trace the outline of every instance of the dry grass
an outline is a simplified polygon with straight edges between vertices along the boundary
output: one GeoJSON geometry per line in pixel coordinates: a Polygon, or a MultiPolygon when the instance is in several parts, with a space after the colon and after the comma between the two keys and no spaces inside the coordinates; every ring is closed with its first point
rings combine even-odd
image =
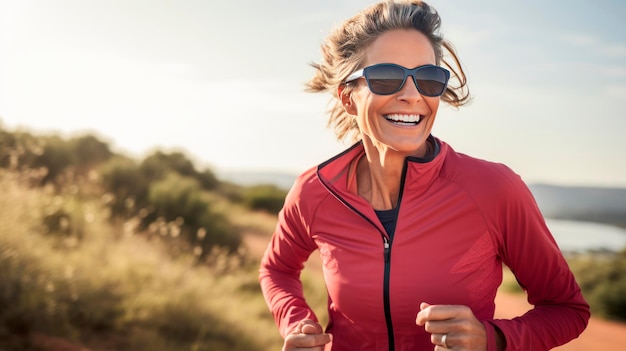
{"type": "MultiPolygon", "coordinates": [[[[174,349],[205,350],[225,349],[234,350],[259,350],[278,349],[282,343],[275,328],[258,288],[256,262],[233,261],[224,254],[215,252],[211,267],[196,264],[193,257],[170,258],[166,246],[156,240],[149,242],[141,235],[129,229],[133,225],[111,225],[98,199],[82,200],[78,205],[69,194],[57,195],[44,189],[28,187],[22,175],[1,170],[0,178],[0,267],[3,272],[0,282],[0,325],[1,349],[28,349],[27,342],[15,330],[22,328],[28,333],[43,333],[86,344],[94,350],[170,350],[174,349]],[[70,213],[72,230],[61,235],[49,233],[41,223],[47,208],[53,205],[63,207],[70,213]]],[[[247,219],[239,224],[257,228],[258,224],[247,219]]],[[[241,211],[238,218],[248,218],[241,211]]]]}

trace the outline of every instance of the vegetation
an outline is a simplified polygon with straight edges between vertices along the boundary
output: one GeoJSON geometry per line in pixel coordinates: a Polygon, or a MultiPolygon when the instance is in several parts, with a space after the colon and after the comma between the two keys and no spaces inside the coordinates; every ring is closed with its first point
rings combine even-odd
{"type": "Polygon", "coordinates": [[[626,247],[616,254],[607,253],[603,254],[582,254],[572,258],[570,262],[571,267],[576,277],[587,300],[590,304],[592,309],[592,313],[603,316],[607,318],[626,321],[626,247]]]}
{"type": "Polygon", "coordinates": [[[254,210],[264,210],[277,215],[284,203],[284,200],[287,194],[285,190],[279,188],[273,185],[259,185],[251,187],[245,192],[243,202],[250,208],[254,210]]]}
{"type": "Polygon", "coordinates": [[[244,201],[248,189],[219,181],[210,170],[198,171],[183,154],[156,152],[140,162],[112,153],[105,144],[90,136],[65,139],[53,136],[38,136],[24,132],[10,132],[0,129],[0,254],[0,350],[29,350],[37,348],[36,335],[56,336],[95,350],[217,350],[257,350],[278,349],[282,343],[260,292],[257,280],[258,257],[249,255],[242,244],[242,231],[270,233],[275,225],[275,216],[258,216],[244,201]],[[255,222],[241,220],[245,218],[266,218],[255,222]]]}
{"type": "Polygon", "coordinates": [[[238,350],[263,350],[276,347],[276,335],[255,332],[256,328],[268,330],[274,326],[256,286],[256,263],[231,255],[226,251],[213,250],[208,264],[198,265],[194,257],[181,255],[176,260],[170,258],[171,241],[154,239],[149,242],[127,222],[117,226],[108,221],[106,208],[96,199],[85,200],[79,207],[67,206],[65,212],[73,219],[81,217],[86,220],[65,225],[71,229],[60,232],[49,229],[44,220],[49,209],[56,210],[58,195],[39,188],[29,188],[24,185],[24,177],[3,170],[0,174],[0,222],[3,226],[0,242],[0,314],[0,350],[27,350],[33,348],[31,336],[35,333],[59,336],[95,349],[136,350],[170,350],[174,349],[205,350],[227,349],[238,350]],[[77,237],[71,233],[83,233],[77,237]]]}
{"type": "MultiPolygon", "coordinates": [[[[135,160],[112,152],[107,144],[90,135],[69,138],[8,131],[0,128],[0,283],[0,350],[24,350],[43,349],[37,342],[37,335],[55,336],[96,350],[259,350],[280,349],[282,342],[260,292],[256,272],[261,251],[243,245],[244,237],[258,239],[265,246],[268,234],[274,230],[276,215],[283,203],[285,191],[269,185],[244,187],[219,180],[210,169],[199,170],[183,153],[156,151],[142,160],[135,160]]],[[[572,258],[572,267],[595,313],[624,320],[626,289],[626,251],[614,256],[581,256],[572,258]]],[[[326,290],[318,277],[306,269],[302,275],[308,300],[324,322],[325,318],[326,290]]]]}

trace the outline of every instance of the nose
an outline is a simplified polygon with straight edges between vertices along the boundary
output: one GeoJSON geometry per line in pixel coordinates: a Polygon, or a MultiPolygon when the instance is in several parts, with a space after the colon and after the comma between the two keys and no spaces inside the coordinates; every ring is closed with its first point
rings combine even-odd
{"type": "Polygon", "coordinates": [[[401,90],[397,94],[397,98],[400,100],[410,102],[414,102],[418,101],[422,99],[421,95],[417,88],[415,80],[412,76],[407,77],[404,85],[401,90]]]}

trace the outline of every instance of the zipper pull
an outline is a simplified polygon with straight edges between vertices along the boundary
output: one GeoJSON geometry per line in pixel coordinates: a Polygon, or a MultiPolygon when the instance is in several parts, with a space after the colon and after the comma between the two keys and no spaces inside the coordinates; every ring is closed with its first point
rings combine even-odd
{"type": "Polygon", "coordinates": [[[390,244],[387,238],[388,237],[384,237],[384,257],[385,263],[389,263],[390,261],[390,244]]]}

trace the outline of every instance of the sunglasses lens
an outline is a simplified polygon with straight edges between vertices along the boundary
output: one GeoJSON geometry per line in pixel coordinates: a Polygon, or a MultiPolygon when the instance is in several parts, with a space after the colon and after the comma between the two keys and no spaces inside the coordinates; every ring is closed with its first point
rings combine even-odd
{"type": "Polygon", "coordinates": [[[418,89],[421,94],[428,96],[440,96],[445,90],[448,78],[447,72],[443,69],[439,67],[431,66],[419,70],[416,74],[416,78],[418,89]]]}
{"type": "MultiPolygon", "coordinates": [[[[388,95],[393,94],[401,90],[406,77],[409,71],[400,66],[389,64],[380,64],[365,68],[365,76],[370,90],[374,93],[380,95],[388,95]]],[[[415,78],[419,92],[423,95],[433,97],[442,95],[445,90],[449,76],[448,71],[438,66],[422,66],[415,71],[415,78]]]]}
{"type": "Polygon", "coordinates": [[[366,77],[370,89],[373,93],[381,95],[387,95],[392,94],[400,90],[405,77],[404,70],[400,67],[382,64],[382,65],[371,66],[366,71],[366,77]]]}

